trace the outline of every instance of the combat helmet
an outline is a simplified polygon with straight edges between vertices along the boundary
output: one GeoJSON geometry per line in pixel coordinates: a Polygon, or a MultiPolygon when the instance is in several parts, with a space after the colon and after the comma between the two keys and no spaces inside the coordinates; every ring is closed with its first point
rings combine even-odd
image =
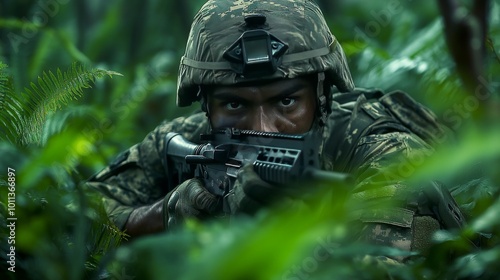
{"type": "MultiPolygon", "coordinates": [[[[214,85],[231,85],[257,81],[290,78],[317,73],[324,77],[341,92],[351,91],[354,86],[344,53],[339,43],[329,30],[322,13],[317,4],[309,0],[208,0],[194,17],[187,43],[185,53],[180,62],[177,92],[177,106],[188,106],[201,98],[203,86],[214,85]]],[[[318,86],[318,96],[321,90],[322,84],[318,86]]]]}

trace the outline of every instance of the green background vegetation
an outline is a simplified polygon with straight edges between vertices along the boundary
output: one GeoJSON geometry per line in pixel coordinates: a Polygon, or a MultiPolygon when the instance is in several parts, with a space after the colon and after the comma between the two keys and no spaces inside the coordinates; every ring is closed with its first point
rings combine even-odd
{"type": "MultiPolygon", "coordinates": [[[[437,1],[391,0],[387,1],[320,1],[332,31],[344,47],[357,86],[390,90],[401,89],[434,110],[438,118],[454,130],[457,140],[444,142],[427,163],[402,162],[412,180],[439,179],[448,185],[469,219],[469,226],[461,231],[443,231],[435,236],[430,258],[403,267],[374,265],[371,260],[354,262],[354,258],[368,254],[401,255],[392,249],[350,243],[347,222],[356,203],[345,204],[342,196],[334,196],[326,213],[306,210],[262,212],[256,220],[237,219],[229,226],[217,223],[206,225],[193,223],[181,231],[144,239],[117,249],[124,235],[107,222],[95,194],[79,184],[102,168],[121,151],[140,141],[160,122],[197,110],[196,106],[180,109],[175,104],[177,69],[193,16],[204,1],[117,0],[113,1],[85,0],[0,1],[0,170],[0,274],[3,279],[96,279],[98,275],[115,279],[169,278],[176,279],[283,279],[362,278],[392,277],[406,279],[457,277],[493,278],[500,258],[498,235],[500,228],[499,172],[500,168],[499,92],[500,86],[500,3],[494,0],[488,14],[489,27],[484,58],[477,61],[481,68],[481,95],[465,86],[456,71],[456,64],[449,51],[437,1]],[[16,169],[16,274],[8,272],[7,215],[8,167],[16,169]],[[466,241],[473,232],[484,232],[484,249],[478,253],[466,241]],[[325,261],[315,258],[314,251],[327,238],[329,256],[325,261]]],[[[474,1],[461,1],[466,12],[474,1]]]]}

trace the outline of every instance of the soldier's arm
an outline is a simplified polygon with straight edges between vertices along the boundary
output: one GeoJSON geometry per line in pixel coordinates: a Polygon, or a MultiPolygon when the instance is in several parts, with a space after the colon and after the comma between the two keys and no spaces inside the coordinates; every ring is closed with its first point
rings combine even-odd
{"type": "MultiPolygon", "coordinates": [[[[330,149],[330,160],[332,169],[353,174],[357,181],[352,198],[359,205],[381,205],[379,209],[368,207],[359,213],[359,220],[361,224],[359,239],[372,243],[390,246],[409,251],[424,251],[428,247],[431,234],[441,226],[438,221],[436,216],[429,212],[423,212],[414,188],[406,183],[418,166],[433,151],[430,146],[392,115],[387,108],[375,99],[368,100],[361,95],[354,103],[337,104],[333,116],[340,123],[344,123],[345,136],[339,137],[332,137],[326,149],[330,149]]],[[[399,257],[397,261],[403,261],[404,257],[399,257]]]]}
{"type": "MultiPolygon", "coordinates": [[[[423,205],[418,205],[426,202],[421,199],[421,193],[413,186],[408,186],[407,181],[418,166],[430,154],[432,150],[416,136],[403,132],[392,132],[389,133],[367,136],[357,150],[356,155],[367,159],[355,172],[358,182],[352,196],[353,201],[371,205],[361,212],[359,218],[362,224],[359,239],[370,243],[389,246],[408,251],[424,252],[430,245],[431,234],[441,228],[437,217],[428,211],[422,212],[423,205]]],[[[399,261],[404,261],[406,257],[395,257],[399,261]]]]}
{"type": "Polygon", "coordinates": [[[160,232],[164,230],[165,228],[163,216],[163,198],[158,201],[150,205],[143,206],[133,209],[125,225],[125,229],[128,235],[134,237],[152,233],[160,232]]]}
{"type": "Polygon", "coordinates": [[[182,134],[187,138],[193,138],[204,130],[205,123],[203,114],[197,114],[188,118],[179,118],[167,123],[163,123],[150,133],[146,137],[141,143],[135,145],[117,157],[110,165],[90,179],[87,184],[101,192],[104,206],[110,220],[132,237],[162,231],[164,227],[163,214],[163,200],[166,194],[176,186],[168,186],[168,175],[165,167],[163,153],[165,135],[169,132],[177,132],[182,134]]]}
{"type": "Polygon", "coordinates": [[[168,190],[164,178],[167,175],[161,170],[162,164],[157,148],[156,140],[157,132],[153,132],[148,135],[144,141],[132,147],[120,155],[110,165],[90,179],[87,184],[96,189],[103,195],[102,198],[103,204],[110,220],[132,237],[147,233],[153,233],[163,230],[162,208],[162,204],[157,202],[161,201],[168,190]]]}

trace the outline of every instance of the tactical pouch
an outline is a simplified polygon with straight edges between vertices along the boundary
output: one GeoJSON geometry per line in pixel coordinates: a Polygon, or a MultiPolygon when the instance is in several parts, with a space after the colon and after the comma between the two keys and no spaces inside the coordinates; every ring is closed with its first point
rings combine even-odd
{"type": "Polygon", "coordinates": [[[379,100],[390,112],[397,120],[427,143],[432,145],[442,143],[451,137],[451,130],[439,122],[434,113],[426,107],[412,99],[407,93],[400,91],[394,91],[380,97],[379,100]]]}

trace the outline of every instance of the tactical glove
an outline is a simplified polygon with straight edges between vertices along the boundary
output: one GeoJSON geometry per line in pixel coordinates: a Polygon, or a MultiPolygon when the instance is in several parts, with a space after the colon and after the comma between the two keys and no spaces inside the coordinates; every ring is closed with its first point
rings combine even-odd
{"type": "Polygon", "coordinates": [[[237,175],[236,181],[233,188],[229,192],[227,196],[227,203],[231,214],[244,213],[249,214],[253,214],[260,209],[270,205],[278,200],[283,200],[287,198],[280,187],[272,185],[262,180],[254,170],[252,165],[246,165],[240,169],[237,175]]]}
{"type": "Polygon", "coordinates": [[[165,229],[170,229],[181,224],[188,218],[203,219],[214,215],[216,212],[221,211],[220,203],[220,199],[207,190],[198,179],[189,179],[179,185],[173,190],[165,196],[163,206],[163,216],[165,229]]]}

